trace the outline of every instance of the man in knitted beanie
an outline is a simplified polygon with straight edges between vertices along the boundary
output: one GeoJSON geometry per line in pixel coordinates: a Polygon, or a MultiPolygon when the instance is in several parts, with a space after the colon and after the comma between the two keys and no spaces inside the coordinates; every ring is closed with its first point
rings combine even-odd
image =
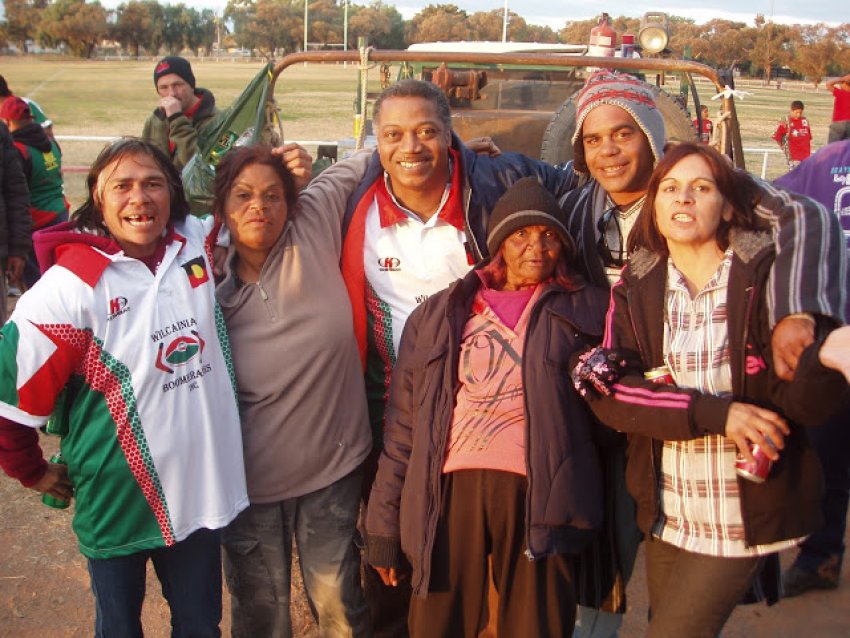
{"type": "MultiPolygon", "coordinates": [[[[576,99],[576,132],[570,141],[574,149],[573,169],[592,178],[587,184],[560,199],[567,216],[567,229],[575,241],[578,254],[575,262],[595,285],[615,284],[628,257],[627,240],[645,199],[649,178],[664,149],[666,130],[651,86],[630,75],[602,69],[591,75],[576,99]]],[[[822,314],[840,319],[843,312],[843,290],[836,274],[843,272],[843,245],[835,217],[809,201],[757,179],[761,189],[754,207],[757,214],[773,223],[778,251],[773,269],[770,313],[775,326],[773,339],[774,365],[782,378],[791,379],[800,353],[814,338],[812,315],[822,314]],[[831,301],[817,300],[813,290],[827,291],[831,301]],[[829,240],[820,244],[815,237],[822,231],[829,240]],[[813,235],[809,223],[820,229],[813,235]]],[[[579,600],[602,608],[579,607],[575,637],[599,637],[616,636],[625,608],[624,588],[630,577],[640,536],[634,524],[633,504],[624,491],[623,462],[615,445],[605,458],[615,510],[606,524],[607,538],[576,562],[577,582],[591,574],[597,591],[603,592],[603,601],[580,595],[579,600]]]]}
{"type": "Polygon", "coordinates": [[[169,155],[177,169],[181,170],[196,151],[198,131],[218,113],[213,94],[206,89],[196,87],[196,80],[190,64],[186,59],[178,56],[166,56],[156,64],[153,75],[154,84],[160,99],[159,104],[145,122],[142,137],[154,143],[169,155]]]}
{"type": "Polygon", "coordinates": [[[601,69],[591,76],[578,96],[576,104],[576,131],[571,141],[574,149],[574,171],[592,176],[594,180],[572,198],[573,213],[577,213],[576,204],[581,199],[581,214],[572,216],[571,221],[578,226],[570,231],[586,238],[588,247],[599,248],[585,252],[586,267],[593,281],[600,284],[615,282],[626,259],[625,242],[644,201],[647,184],[655,164],[662,154],[665,140],[665,126],[650,86],[630,75],[601,69]]]}

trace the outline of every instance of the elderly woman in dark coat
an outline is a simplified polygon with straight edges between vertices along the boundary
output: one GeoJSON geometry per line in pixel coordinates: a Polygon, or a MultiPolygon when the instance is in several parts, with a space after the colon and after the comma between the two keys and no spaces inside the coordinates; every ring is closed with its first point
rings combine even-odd
{"type": "Polygon", "coordinates": [[[583,549],[602,524],[602,489],[594,421],[569,383],[565,366],[571,354],[600,340],[607,293],[582,282],[569,266],[575,250],[555,199],[532,177],[516,182],[496,205],[488,226],[488,249],[494,257],[448,288],[427,300],[409,317],[391,386],[385,429],[385,442],[367,516],[368,558],[389,585],[399,581],[405,558],[409,561],[414,594],[409,619],[410,634],[416,636],[474,636],[486,622],[488,557],[499,600],[496,612],[499,636],[570,636],[574,626],[576,597],[566,556],[583,549]]]}

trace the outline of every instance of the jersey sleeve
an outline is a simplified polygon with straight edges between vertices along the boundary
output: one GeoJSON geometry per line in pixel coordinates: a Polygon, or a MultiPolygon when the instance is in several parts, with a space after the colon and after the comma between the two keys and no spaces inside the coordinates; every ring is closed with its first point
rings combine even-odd
{"type": "Polygon", "coordinates": [[[59,395],[85,354],[86,346],[91,340],[91,330],[80,327],[72,309],[77,300],[70,299],[66,291],[70,288],[61,267],[54,267],[54,272],[48,271],[39,283],[20,298],[12,315],[0,332],[0,416],[19,424],[35,427],[45,424],[59,395]]]}

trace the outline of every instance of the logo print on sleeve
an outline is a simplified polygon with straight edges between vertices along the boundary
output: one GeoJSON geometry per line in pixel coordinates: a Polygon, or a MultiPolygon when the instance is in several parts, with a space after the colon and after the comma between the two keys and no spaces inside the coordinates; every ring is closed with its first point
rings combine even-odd
{"type": "Polygon", "coordinates": [[[195,288],[209,281],[210,279],[204,258],[199,256],[183,264],[182,267],[186,272],[191,286],[195,288]]]}

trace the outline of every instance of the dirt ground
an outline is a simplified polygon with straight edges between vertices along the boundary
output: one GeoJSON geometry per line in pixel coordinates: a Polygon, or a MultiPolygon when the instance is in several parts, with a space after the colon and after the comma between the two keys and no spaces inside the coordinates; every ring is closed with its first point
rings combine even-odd
{"type": "MultiPolygon", "coordinates": [[[[94,635],[94,603],[90,591],[85,561],[78,551],[70,525],[72,510],[55,510],[41,504],[39,495],[0,473],[0,628],[0,638],[74,638],[94,635]]],[[[736,610],[723,632],[723,638],[793,638],[804,637],[833,638],[850,637],[850,558],[845,557],[844,570],[845,580],[837,590],[808,593],[797,598],[787,599],[770,608],[763,605],[742,606],[736,610]]],[[[645,634],[647,602],[642,556],[640,556],[628,590],[629,608],[620,638],[634,638],[645,634]]],[[[152,570],[148,571],[148,594],[143,611],[143,624],[147,638],[167,638],[170,634],[169,613],[152,570]]],[[[298,577],[292,609],[295,638],[315,638],[318,634],[301,589],[298,577]]],[[[229,636],[229,599],[225,590],[222,629],[224,636],[229,636]]],[[[43,445],[47,456],[55,451],[58,442],[52,437],[43,437],[43,445]]],[[[786,566],[793,558],[794,552],[785,552],[782,561],[786,566]]],[[[844,542],[850,544],[850,526],[844,542]]]]}
{"type": "MultiPolygon", "coordinates": [[[[85,561],[79,553],[70,526],[71,510],[54,510],[42,505],[37,495],[4,476],[0,480],[0,547],[5,548],[0,564],[0,637],[5,638],[74,638],[93,635],[93,599],[89,590],[85,561]]],[[[850,636],[850,583],[846,580],[837,590],[812,593],[786,600],[771,608],[761,605],[739,607],[723,632],[724,638],[790,638],[816,636],[823,638],[850,636]]],[[[642,563],[640,559],[629,587],[629,607],[621,637],[629,638],[644,634],[647,602],[642,563]]],[[[160,594],[157,581],[149,569],[148,594],[143,612],[146,637],[165,638],[170,634],[168,609],[160,594]]],[[[292,612],[297,638],[314,638],[318,635],[303,596],[297,593],[292,612]]],[[[223,636],[229,636],[228,603],[225,593],[224,605],[223,636]]],[[[56,441],[46,440],[45,448],[52,451],[56,441]]],[[[786,564],[794,555],[788,551],[783,557],[786,564]]],[[[844,574],[850,574],[850,566],[845,559],[844,574]]]]}
{"type": "MultiPolygon", "coordinates": [[[[4,550],[0,562],[0,638],[7,638],[73,638],[91,636],[94,632],[94,600],[90,592],[85,559],[79,553],[71,527],[72,509],[56,510],[43,505],[38,494],[3,475],[0,479],[0,546],[4,550]]],[[[161,595],[155,575],[149,565],[148,574],[148,593],[143,610],[143,627],[148,638],[167,638],[170,634],[170,617],[167,605],[161,595]]],[[[293,623],[297,637],[312,638],[318,635],[303,594],[299,593],[293,606],[293,623]]],[[[223,636],[229,636],[229,602],[225,591],[224,601],[223,636]]],[[[57,448],[57,441],[52,437],[42,437],[43,446],[48,456],[57,448]]],[[[300,577],[296,585],[301,592],[300,577]]]]}

